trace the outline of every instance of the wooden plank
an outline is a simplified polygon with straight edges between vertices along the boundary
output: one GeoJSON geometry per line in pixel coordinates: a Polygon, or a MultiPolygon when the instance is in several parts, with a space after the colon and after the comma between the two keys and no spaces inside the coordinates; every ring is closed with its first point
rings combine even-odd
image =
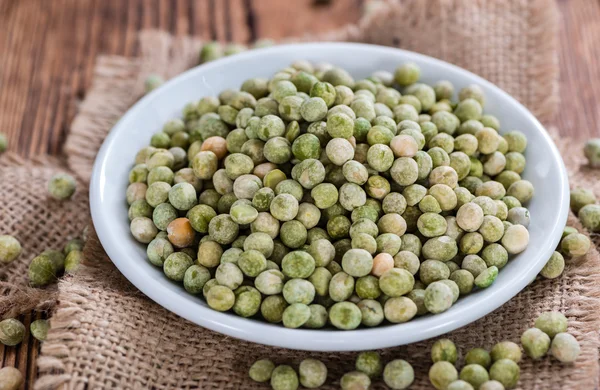
{"type": "Polygon", "coordinates": [[[600,48],[598,44],[600,40],[600,1],[594,0],[561,0],[558,2],[560,11],[559,55],[560,75],[560,91],[561,103],[555,119],[557,125],[563,134],[573,134],[583,138],[600,137],[600,48]]]}
{"type": "Polygon", "coordinates": [[[332,0],[329,5],[317,5],[314,0],[295,0],[293,7],[289,1],[269,0],[254,0],[249,3],[255,16],[257,38],[268,38],[277,39],[292,36],[301,35],[307,32],[316,33],[338,28],[358,20],[361,14],[363,1],[357,0],[332,0]]]}
{"type": "Polygon", "coordinates": [[[240,43],[246,43],[250,41],[251,35],[250,27],[247,22],[248,18],[248,10],[245,3],[245,0],[228,0],[231,26],[230,25],[231,35],[231,41],[240,43]]]}

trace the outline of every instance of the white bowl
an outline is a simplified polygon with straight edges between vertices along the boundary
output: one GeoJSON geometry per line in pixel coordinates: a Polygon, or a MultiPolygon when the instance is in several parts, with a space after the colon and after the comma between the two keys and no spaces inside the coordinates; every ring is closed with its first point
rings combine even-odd
{"type": "Polygon", "coordinates": [[[258,343],[295,349],[325,351],[365,350],[395,346],[427,339],[453,330],[475,321],[501,306],[524,288],[534,279],[558,244],[568,213],[568,179],[562,159],[546,131],[527,109],[493,84],[463,69],[430,57],[398,49],[369,45],[345,43],[314,43],[286,45],[246,52],[194,68],[173,79],[135,104],[112,129],[97,155],[90,190],[91,210],[95,229],[108,255],[126,278],[150,298],[167,309],[203,327],[234,337],[258,343]],[[514,258],[501,271],[493,286],[462,298],[445,313],[416,318],[408,323],[352,331],[291,329],[212,310],[200,298],[186,293],[181,285],[169,281],[161,270],[147,261],[144,247],[135,241],[129,231],[125,193],[128,183],[128,174],[138,150],[148,145],[152,134],[160,130],[165,121],[180,116],[182,107],[188,102],[204,96],[215,96],[225,88],[238,88],[246,78],[261,76],[269,77],[298,58],[316,62],[328,62],[342,66],[358,79],[368,76],[375,70],[393,71],[402,62],[413,61],[421,67],[423,82],[432,83],[444,79],[449,80],[458,88],[474,83],[479,84],[486,94],[486,112],[495,115],[500,119],[503,131],[519,129],[527,135],[529,142],[526,171],[523,176],[535,185],[536,195],[529,205],[532,217],[529,248],[514,258]]]}

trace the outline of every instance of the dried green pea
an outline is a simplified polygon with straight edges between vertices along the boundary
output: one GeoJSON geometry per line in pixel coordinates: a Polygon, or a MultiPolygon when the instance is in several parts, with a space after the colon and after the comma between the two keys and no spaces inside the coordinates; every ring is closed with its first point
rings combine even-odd
{"type": "Polygon", "coordinates": [[[273,295],[271,296],[267,296],[263,301],[261,305],[261,314],[265,320],[271,323],[277,323],[282,322],[283,314],[288,305],[284,298],[280,295],[273,295]]]}
{"type": "Polygon", "coordinates": [[[8,142],[7,137],[4,133],[0,133],[0,153],[2,153],[6,151],[8,147],[8,142]]]}
{"type": "Polygon", "coordinates": [[[561,238],[562,239],[569,235],[574,233],[578,233],[578,231],[576,228],[569,226],[565,226],[565,229],[564,227],[563,232],[561,238]]]}
{"type": "Polygon", "coordinates": [[[282,319],[284,326],[288,328],[298,328],[302,326],[309,320],[311,315],[311,311],[309,307],[305,304],[301,303],[293,303],[285,308],[283,312],[282,319]]]}
{"type": "Polygon", "coordinates": [[[419,114],[423,110],[423,106],[420,100],[416,96],[410,95],[402,95],[398,100],[399,105],[400,104],[407,104],[413,106],[419,114]]]}
{"type": "Polygon", "coordinates": [[[454,381],[448,385],[447,390],[473,390],[474,388],[471,384],[463,380],[458,380],[454,381]]]}
{"type": "Polygon", "coordinates": [[[327,107],[331,107],[334,103],[336,98],[336,90],[334,86],[328,82],[322,81],[324,82],[318,82],[313,85],[310,91],[310,97],[319,97],[323,99],[327,105],[327,107]]]}
{"type": "Polygon", "coordinates": [[[433,363],[440,361],[446,361],[454,364],[456,362],[458,354],[455,344],[451,340],[447,339],[440,339],[435,342],[432,346],[431,352],[431,356],[433,363]]]}
{"type": "Polygon", "coordinates": [[[188,268],[185,272],[183,280],[183,285],[186,291],[192,294],[198,294],[202,292],[206,283],[210,280],[211,276],[210,272],[207,268],[200,265],[194,264],[188,268]]]}
{"type": "Polygon", "coordinates": [[[215,274],[215,278],[220,285],[227,287],[233,290],[237,289],[241,285],[243,281],[243,273],[237,265],[233,263],[221,263],[217,268],[215,274]]]}
{"type": "Polygon", "coordinates": [[[425,306],[429,312],[436,314],[445,311],[451,307],[453,301],[454,295],[451,288],[443,283],[437,282],[433,282],[426,287],[424,301],[425,306]]]}
{"type": "Polygon", "coordinates": [[[164,83],[164,79],[159,75],[155,74],[151,74],[145,79],[144,84],[144,89],[146,93],[148,93],[159,87],[164,83]]]}
{"type": "Polygon", "coordinates": [[[482,288],[486,288],[490,286],[494,282],[497,277],[498,273],[498,269],[496,266],[492,266],[481,272],[476,278],[474,282],[477,287],[482,288]]]}
{"type": "Polygon", "coordinates": [[[537,359],[543,357],[547,353],[550,348],[550,343],[551,341],[549,336],[541,330],[537,328],[530,328],[523,333],[521,337],[521,343],[525,352],[529,357],[533,359],[537,359]]]}
{"type": "Polygon", "coordinates": [[[12,236],[8,235],[0,235],[0,263],[8,264],[13,261],[21,254],[22,250],[21,244],[17,239],[12,236]]]}
{"type": "Polygon", "coordinates": [[[344,85],[353,88],[355,83],[353,77],[345,70],[341,68],[337,67],[333,67],[325,71],[321,79],[326,82],[328,82],[335,86],[340,85],[344,85]]]}
{"type": "Polygon", "coordinates": [[[502,383],[499,382],[495,380],[491,380],[486,382],[485,382],[480,386],[480,390],[505,390],[505,388],[502,383]]]}
{"type": "Polygon", "coordinates": [[[573,212],[577,214],[581,208],[589,204],[594,204],[597,200],[595,195],[593,191],[587,189],[581,188],[577,188],[570,191],[570,205],[573,212]]]}
{"type": "Polygon", "coordinates": [[[436,281],[447,279],[450,275],[450,271],[448,267],[444,262],[436,260],[424,260],[420,266],[419,271],[420,280],[427,285],[428,285],[436,281]]]}
{"type": "Polygon", "coordinates": [[[213,218],[217,216],[216,212],[211,206],[204,204],[200,204],[195,206],[187,212],[186,217],[188,218],[193,229],[201,233],[207,233],[210,222],[213,218]]]}
{"type": "Polygon", "coordinates": [[[273,371],[275,367],[274,363],[268,359],[260,359],[253,363],[249,370],[249,375],[251,379],[257,382],[266,382],[270,380],[273,371]]]}
{"type": "Polygon", "coordinates": [[[206,295],[207,303],[212,309],[219,311],[228,311],[234,306],[235,302],[235,295],[233,291],[229,288],[224,286],[218,285],[210,288],[210,289],[206,295]]]}
{"type": "Polygon", "coordinates": [[[494,362],[489,371],[490,379],[495,380],[501,383],[506,389],[510,389],[517,385],[520,375],[520,370],[518,365],[513,360],[507,359],[501,359],[494,362]]]}
{"type": "Polygon", "coordinates": [[[423,256],[427,259],[443,261],[448,261],[455,257],[458,252],[458,246],[455,240],[450,237],[446,236],[441,236],[432,238],[426,241],[422,248],[423,256]]]}
{"type": "Polygon", "coordinates": [[[16,319],[12,318],[8,318],[0,322],[0,343],[1,343],[7,346],[14,346],[20,344],[23,340],[25,333],[25,327],[21,322],[16,319]]]}
{"type": "Polygon", "coordinates": [[[578,217],[585,228],[594,233],[600,232],[600,205],[594,204],[590,204],[581,208],[578,213],[578,217]]]}
{"type": "Polygon", "coordinates": [[[314,359],[304,359],[299,366],[299,372],[300,382],[304,388],[317,388],[323,385],[327,378],[327,367],[321,361],[314,359]]]}
{"type": "Polygon", "coordinates": [[[72,274],[76,273],[83,258],[83,253],[79,250],[71,250],[65,259],[64,266],[64,270],[66,274],[72,274]]]}
{"type": "Polygon", "coordinates": [[[553,357],[554,357],[561,362],[566,363],[572,363],[576,361],[580,353],[580,346],[577,340],[571,335],[567,333],[559,333],[553,338],[550,351],[553,357]]]}
{"type": "Polygon", "coordinates": [[[452,107],[451,102],[450,102],[446,100],[441,100],[437,102],[430,108],[429,113],[431,115],[433,115],[439,112],[446,112],[451,113],[452,111],[452,107]]]}
{"type": "Polygon", "coordinates": [[[547,279],[554,279],[560,276],[564,270],[565,264],[564,258],[558,251],[554,251],[550,258],[546,263],[542,270],[540,271],[540,275],[547,279]]]}
{"type": "Polygon", "coordinates": [[[567,256],[572,257],[577,257],[584,256],[589,250],[591,245],[588,237],[580,233],[573,233],[563,238],[560,245],[562,253],[567,256]]]}
{"type": "Polygon", "coordinates": [[[503,137],[507,141],[510,152],[515,152],[522,153],[525,151],[527,144],[527,138],[522,132],[515,130],[506,133],[503,137]]]}
{"type": "Polygon", "coordinates": [[[334,327],[345,330],[356,329],[361,324],[362,314],[359,308],[354,303],[346,301],[347,302],[337,302],[329,309],[329,320],[334,327]]]}
{"type": "Polygon", "coordinates": [[[583,150],[584,154],[588,161],[589,165],[593,168],[598,168],[600,165],[600,139],[596,138],[595,139],[591,139],[586,142],[583,150]]]}
{"type": "Polygon", "coordinates": [[[515,363],[519,363],[521,359],[522,355],[520,348],[516,343],[509,341],[503,341],[494,345],[490,353],[493,362],[504,359],[508,359],[514,361],[515,363]]]}
{"type": "MultiPolygon", "coordinates": [[[[392,113],[390,112],[385,115],[379,114],[378,115],[372,122],[373,126],[382,126],[388,128],[394,134],[396,134],[397,130],[397,125],[396,123],[391,116],[385,116],[392,113]]],[[[381,104],[382,103],[376,103],[376,111],[381,104]]]]}
{"type": "Polygon", "coordinates": [[[449,384],[458,379],[458,373],[454,365],[446,361],[440,361],[433,364],[429,371],[429,378],[431,383],[435,388],[439,390],[443,390],[447,388],[449,384]]]}
{"type": "Polygon", "coordinates": [[[193,265],[193,261],[190,256],[182,252],[176,252],[169,255],[164,262],[163,266],[163,270],[166,276],[170,279],[177,281],[183,281],[186,271],[189,267],[193,265]]]}
{"type": "Polygon", "coordinates": [[[34,258],[31,262],[29,266],[28,274],[31,285],[35,287],[41,287],[45,286],[49,284],[56,279],[56,272],[55,265],[49,256],[43,254],[34,258]]]}
{"type": "Polygon", "coordinates": [[[370,299],[365,299],[360,301],[357,305],[361,312],[362,317],[361,321],[362,325],[369,327],[373,327],[379,325],[384,319],[384,313],[382,305],[378,301],[370,299]]]}
{"type": "Polygon", "coordinates": [[[235,302],[232,308],[235,313],[241,317],[247,318],[253,316],[259,311],[261,303],[262,298],[260,292],[256,288],[249,286],[242,286],[237,288],[234,292],[235,296],[235,302]]]}
{"type": "Polygon", "coordinates": [[[544,312],[536,319],[535,323],[535,327],[541,330],[547,334],[550,338],[554,338],[558,333],[566,332],[567,328],[567,319],[562,313],[556,312],[544,312]]]}
{"type": "Polygon", "coordinates": [[[374,378],[380,375],[383,371],[383,365],[381,357],[377,352],[371,351],[360,352],[356,359],[355,366],[356,370],[364,373],[370,377],[370,378],[374,378]]]}
{"type": "Polygon", "coordinates": [[[340,388],[343,390],[367,390],[370,388],[371,382],[370,378],[365,373],[357,371],[352,371],[344,374],[340,380],[340,388]]]}
{"type": "Polygon", "coordinates": [[[487,369],[491,364],[492,361],[489,352],[482,348],[475,348],[470,350],[469,350],[465,356],[465,362],[467,365],[472,364],[476,364],[481,366],[487,369]]]}
{"type": "Polygon", "coordinates": [[[414,371],[411,365],[407,361],[400,359],[396,359],[387,363],[383,371],[383,379],[386,385],[392,389],[396,389],[400,390],[409,388],[414,381],[414,371]]]}
{"type": "Polygon", "coordinates": [[[312,329],[318,329],[322,328],[326,325],[328,320],[328,315],[327,310],[324,305],[318,304],[312,304],[308,306],[310,307],[311,314],[308,321],[304,325],[304,327],[312,329]]]}
{"type": "Polygon", "coordinates": [[[393,108],[394,120],[399,123],[405,120],[417,121],[419,114],[417,110],[414,106],[410,104],[403,103],[399,104],[393,108]]]}
{"type": "Polygon", "coordinates": [[[467,382],[475,388],[479,389],[481,385],[489,380],[489,375],[485,367],[478,364],[467,364],[460,372],[460,379],[467,382]]]}
{"type": "Polygon", "coordinates": [[[394,77],[395,80],[399,85],[404,86],[412,84],[418,81],[420,77],[420,69],[418,65],[414,63],[409,62],[402,65],[395,70],[394,77]]]}
{"type": "MultiPolygon", "coordinates": [[[[50,196],[58,200],[65,200],[71,198],[75,192],[77,183],[73,177],[67,174],[57,174],[52,177],[49,181],[47,186],[50,196]]],[[[137,181],[143,181],[145,180],[137,179],[131,181],[131,174],[130,176],[130,183],[137,181]]]]}

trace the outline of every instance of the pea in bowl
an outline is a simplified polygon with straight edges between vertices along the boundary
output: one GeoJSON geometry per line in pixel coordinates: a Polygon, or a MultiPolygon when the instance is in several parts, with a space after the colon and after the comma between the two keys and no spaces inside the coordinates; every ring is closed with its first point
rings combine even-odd
{"type": "MultiPolygon", "coordinates": [[[[491,83],[465,70],[427,56],[385,47],[346,43],[288,44],[244,53],[190,69],[137,102],[112,129],[97,156],[89,193],[95,229],[109,257],[129,281],[163,307],[201,326],[248,341],[288,348],[324,351],[363,350],[403,345],[446,333],[481,318],[513,297],[538,275],[558,244],[568,213],[568,179],[561,157],[543,127],[521,104],[491,83]],[[254,100],[222,91],[239,88],[248,78],[269,78],[295,61],[333,64],[349,72],[321,76],[336,84],[373,77],[358,88],[334,88],[302,73],[289,83],[271,83],[272,98],[260,103],[261,116],[254,100]],[[175,135],[183,123],[172,119],[198,120],[199,113],[214,111],[191,136],[211,140],[187,147],[185,134],[175,135]],[[408,85],[418,81],[435,87],[409,87],[402,96],[381,86],[400,65],[408,63],[395,76],[397,82],[408,85]],[[219,106],[219,99],[203,99],[202,107],[186,103],[221,94],[222,102],[238,96],[235,104],[219,106]],[[161,148],[179,145],[185,148],[167,153],[150,150],[137,154],[151,143],[161,148]],[[482,94],[486,100],[482,112],[489,115],[478,124],[468,119],[481,117],[482,94]],[[184,168],[188,154],[191,166],[174,174],[164,166],[184,168]],[[378,294],[395,296],[382,306],[376,298],[378,294]],[[154,183],[151,191],[138,184],[127,190],[130,182],[154,183]],[[161,168],[149,171],[147,165],[132,169],[137,156],[138,162],[161,168]],[[456,300],[457,293],[474,285],[478,287],[456,300]],[[459,251],[465,256],[460,266],[452,261],[459,251]],[[516,129],[526,136],[529,147],[523,151],[524,141],[516,129]],[[168,135],[158,134],[169,121],[168,135]],[[247,243],[238,236],[254,233],[247,243]],[[202,190],[200,180],[213,183],[202,190]],[[419,111],[432,113],[434,117],[419,116],[419,111]],[[503,141],[495,133],[499,123],[503,141]],[[318,303],[311,312],[306,303],[318,303]],[[210,136],[227,136],[227,142],[210,136]],[[142,198],[133,208],[127,204],[142,198]],[[504,253],[513,254],[507,264],[504,253]],[[528,210],[519,208],[522,199],[528,210]]],[[[269,86],[247,82],[244,89],[260,95],[268,93],[269,86]]],[[[275,77],[288,80],[294,70],[275,77]]]]}

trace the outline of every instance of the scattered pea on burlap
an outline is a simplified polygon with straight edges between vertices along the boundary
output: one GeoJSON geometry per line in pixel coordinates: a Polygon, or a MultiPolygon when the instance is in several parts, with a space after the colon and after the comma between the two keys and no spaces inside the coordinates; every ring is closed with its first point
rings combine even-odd
{"type": "Polygon", "coordinates": [[[0,319],[11,317],[19,313],[28,312],[35,308],[43,309],[51,307],[56,299],[56,284],[46,289],[37,289],[29,287],[28,267],[32,259],[47,249],[63,250],[66,241],[80,236],[83,229],[89,222],[88,192],[85,185],[80,185],[76,193],[70,201],[64,202],[51,198],[46,191],[48,180],[56,174],[66,172],[67,168],[57,159],[49,157],[42,157],[32,160],[25,160],[12,153],[0,155],[0,235],[7,234],[18,238],[22,246],[22,252],[15,260],[7,264],[0,264],[0,319]]]}
{"type": "MultiPolygon", "coordinates": [[[[62,279],[58,287],[59,304],[55,308],[50,330],[38,361],[40,375],[35,389],[74,388],[172,388],[263,389],[269,386],[255,383],[248,377],[248,369],[255,360],[266,357],[298,367],[303,358],[313,357],[322,360],[330,369],[325,389],[339,388],[339,380],[344,373],[354,370],[355,353],[309,353],[262,346],[233,339],[201,328],[178,317],[149,300],[127,281],[112,264],[92,231],[84,251],[84,265],[76,275],[62,279]]],[[[423,52],[465,67],[491,80],[518,98],[542,120],[549,119],[557,99],[555,48],[556,8],[551,0],[490,2],[448,2],[407,0],[383,9],[358,24],[321,37],[308,37],[302,39],[343,40],[385,44],[423,52]]],[[[521,378],[517,388],[594,388],[598,386],[598,329],[600,325],[596,312],[600,299],[599,255],[595,248],[586,256],[567,263],[563,276],[550,281],[540,278],[512,300],[485,318],[445,336],[453,340],[463,353],[478,346],[489,350],[499,340],[519,341],[520,336],[542,311],[562,311],[569,319],[569,332],[582,342],[581,355],[575,364],[563,366],[546,358],[535,362],[525,358],[521,365],[521,378]]],[[[157,73],[166,80],[196,63],[201,42],[187,38],[174,38],[164,33],[146,32],[141,35],[141,58],[129,59],[113,56],[99,58],[92,85],[71,128],[66,147],[69,168],[82,180],[88,181],[96,152],[113,124],[143,92],[146,76],[157,73]]],[[[78,190],[74,199],[55,210],[43,225],[34,224],[46,194],[24,185],[4,187],[0,191],[0,222],[8,215],[17,222],[0,223],[0,234],[16,234],[25,246],[14,270],[0,265],[0,279],[5,292],[25,289],[27,263],[36,253],[48,247],[57,246],[81,231],[82,219],[88,219],[86,195],[78,190]],[[9,199],[18,211],[4,212],[9,199]]],[[[405,359],[415,368],[415,382],[410,389],[429,389],[428,371],[431,365],[431,340],[381,351],[384,360],[405,359]]],[[[600,173],[583,167],[582,142],[561,137],[559,144],[569,171],[572,186],[593,187],[600,196],[600,173]]],[[[8,166],[0,158],[0,176],[26,184],[43,173],[40,189],[55,171],[51,166],[28,162],[26,166],[8,166]]],[[[30,309],[47,296],[46,290],[30,289],[37,294],[18,302],[13,294],[0,298],[0,309],[7,302],[14,302],[10,307],[30,309]]],[[[385,389],[382,379],[373,380],[373,389],[385,389]]],[[[577,219],[571,216],[569,223],[581,230],[577,219]]]]}

